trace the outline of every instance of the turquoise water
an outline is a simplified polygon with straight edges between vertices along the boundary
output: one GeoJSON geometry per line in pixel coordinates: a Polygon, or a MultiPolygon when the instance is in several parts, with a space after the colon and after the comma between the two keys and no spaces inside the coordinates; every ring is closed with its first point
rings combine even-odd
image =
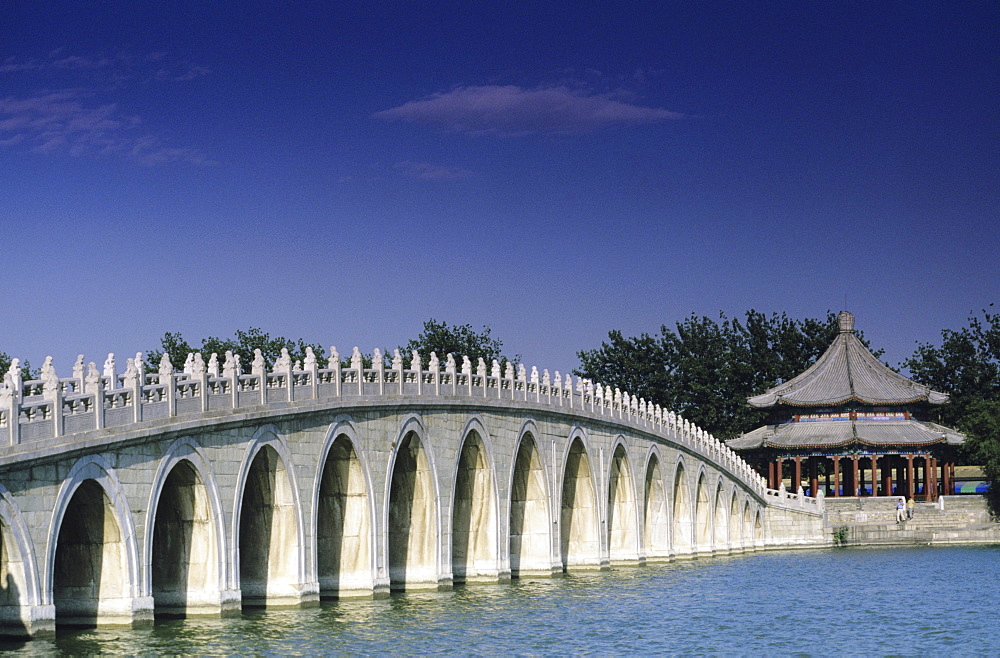
{"type": "Polygon", "coordinates": [[[168,621],[140,630],[103,629],[60,633],[54,638],[0,646],[26,655],[79,654],[437,654],[641,654],[660,653],[818,655],[837,653],[874,655],[913,654],[1000,654],[1000,546],[879,550],[851,549],[785,552],[728,557],[544,579],[523,579],[510,584],[464,587],[448,592],[399,594],[383,600],[330,602],[311,609],[252,612],[240,618],[168,621]]]}

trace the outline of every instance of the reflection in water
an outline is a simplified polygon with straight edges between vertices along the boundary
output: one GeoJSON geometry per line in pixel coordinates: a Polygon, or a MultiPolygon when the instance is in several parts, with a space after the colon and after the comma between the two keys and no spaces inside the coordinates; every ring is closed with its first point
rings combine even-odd
{"type": "Polygon", "coordinates": [[[1000,625],[1000,587],[975,587],[976,596],[942,596],[970,583],[993,583],[1000,579],[1000,547],[831,550],[753,555],[584,573],[550,579],[525,578],[506,585],[476,585],[445,592],[400,593],[387,599],[326,602],[319,608],[253,611],[236,619],[169,620],[140,630],[98,629],[61,633],[53,640],[40,639],[21,644],[0,644],[0,649],[24,655],[87,654],[251,654],[388,653],[421,654],[448,653],[516,654],[623,653],[830,654],[995,653],[994,629],[1000,625]]]}

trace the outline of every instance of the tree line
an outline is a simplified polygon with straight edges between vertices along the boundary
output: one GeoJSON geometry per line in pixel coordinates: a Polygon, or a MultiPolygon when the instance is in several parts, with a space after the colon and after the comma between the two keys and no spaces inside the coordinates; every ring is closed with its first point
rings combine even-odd
{"type": "MultiPolygon", "coordinates": [[[[676,412],[722,439],[733,437],[767,423],[769,412],[749,407],[745,400],[805,371],[828,348],[838,331],[836,314],[828,312],[825,317],[797,319],[750,310],[742,317],[692,315],[670,326],[662,325],[658,333],[626,337],[620,330],[612,330],[599,347],[577,352],[580,362],[575,375],[618,388],[676,412]]],[[[982,464],[990,481],[1000,482],[1000,314],[990,307],[969,315],[967,327],[942,330],[940,343],[922,343],[897,368],[906,368],[913,380],[950,395],[950,403],[939,408],[937,421],[967,433],[963,451],[967,462],[982,464]]],[[[147,352],[146,362],[154,370],[165,353],[175,368],[182,368],[189,352],[217,353],[221,361],[227,350],[239,355],[244,368],[248,369],[258,348],[270,366],[285,348],[293,361],[304,360],[307,346],[322,364],[327,356],[321,344],[271,335],[255,327],[226,338],[208,337],[192,345],[178,332],[165,332],[158,347],[147,352]]],[[[486,325],[479,331],[468,324],[452,325],[432,318],[424,323],[420,334],[398,347],[408,365],[411,352],[417,350],[425,359],[433,350],[442,360],[450,353],[477,359],[519,362],[521,356],[504,353],[503,344],[486,325]]],[[[0,373],[6,373],[12,358],[0,351],[0,373]]],[[[25,380],[36,374],[26,362],[21,364],[25,380]]],[[[365,366],[371,366],[373,354],[364,354],[365,366]]],[[[381,356],[389,362],[389,348],[381,356]]],[[[871,347],[859,331],[861,342],[871,347]]]]}

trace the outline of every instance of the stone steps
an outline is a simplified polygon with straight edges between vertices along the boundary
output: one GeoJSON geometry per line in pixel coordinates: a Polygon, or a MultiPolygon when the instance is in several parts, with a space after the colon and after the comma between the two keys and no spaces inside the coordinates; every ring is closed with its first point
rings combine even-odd
{"type": "MultiPolygon", "coordinates": [[[[903,524],[886,525],[848,526],[848,533],[844,545],[866,545],[870,546],[885,545],[920,545],[950,543],[1000,543],[1000,526],[993,524],[970,526],[907,527],[903,524]]],[[[834,530],[830,528],[831,538],[834,530]]]]}
{"type": "Polygon", "coordinates": [[[895,498],[840,500],[826,507],[825,526],[832,540],[840,529],[847,531],[845,545],[919,545],[953,543],[1000,543],[1000,524],[992,522],[984,499],[980,497],[948,497],[939,503],[917,503],[913,518],[900,523],[896,522],[895,498]]]}

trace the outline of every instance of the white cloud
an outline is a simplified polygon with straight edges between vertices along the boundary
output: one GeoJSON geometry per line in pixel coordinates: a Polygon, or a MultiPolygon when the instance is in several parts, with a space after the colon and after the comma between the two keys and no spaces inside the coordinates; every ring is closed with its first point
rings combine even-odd
{"type": "Polygon", "coordinates": [[[395,164],[395,168],[401,171],[405,176],[419,180],[432,181],[446,181],[457,180],[467,178],[474,174],[470,171],[458,168],[447,167],[424,162],[403,161],[395,164]]]}
{"type": "Polygon", "coordinates": [[[572,89],[565,85],[528,89],[512,85],[458,87],[452,90],[375,113],[375,118],[432,125],[446,131],[478,135],[488,134],[504,136],[541,134],[582,133],[613,126],[650,124],[683,118],[682,114],[659,108],[641,106],[618,99],[609,94],[595,94],[572,89]]]}
{"type": "Polygon", "coordinates": [[[119,104],[126,96],[121,91],[126,85],[149,84],[158,81],[183,82],[209,75],[210,69],[187,61],[171,59],[167,52],[154,52],[140,57],[123,50],[109,57],[68,55],[58,48],[39,60],[10,57],[0,60],[0,80],[7,77],[34,82],[36,91],[19,96],[0,97],[0,148],[25,150],[38,153],[56,154],[62,152],[75,156],[116,153],[148,166],[172,162],[206,165],[215,163],[198,149],[169,146],[147,128],[140,133],[141,119],[128,113],[119,104]],[[42,81],[58,81],[56,88],[41,89],[42,81]],[[113,89],[118,103],[101,101],[113,89]]]}

